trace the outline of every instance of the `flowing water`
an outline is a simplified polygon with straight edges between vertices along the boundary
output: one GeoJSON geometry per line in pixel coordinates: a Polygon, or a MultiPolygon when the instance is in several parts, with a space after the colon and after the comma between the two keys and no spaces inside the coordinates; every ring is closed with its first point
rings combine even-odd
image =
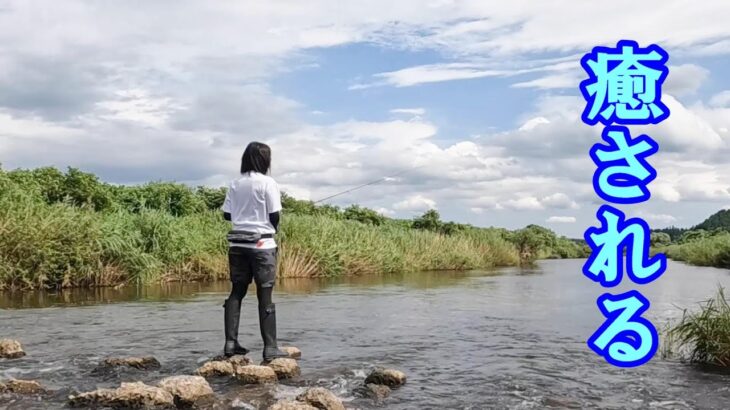
{"type": "MultiPolygon", "coordinates": [[[[334,280],[289,280],[277,285],[276,301],[281,345],[297,345],[303,352],[301,378],[275,386],[251,387],[216,379],[211,383],[224,407],[264,408],[275,399],[292,397],[309,385],[326,386],[345,399],[348,408],[429,409],[483,409],[576,408],[653,409],[672,408],[725,409],[730,407],[730,373],[655,357],[648,365],[632,369],[616,369],[591,352],[583,342],[603,321],[594,301],[604,290],[581,275],[582,260],[541,261],[536,268],[457,273],[433,272],[382,277],[359,277],[334,280]],[[408,383],[380,404],[355,393],[368,371],[375,366],[395,367],[408,373],[408,383]]],[[[57,294],[44,293],[0,294],[0,336],[21,340],[28,355],[22,359],[0,361],[0,379],[13,377],[38,380],[55,392],[43,398],[0,396],[0,409],[50,409],[63,407],[67,394],[137,380],[152,382],[170,374],[188,374],[222,349],[222,304],[228,284],[218,283],[66,292],[57,294]],[[162,362],[162,368],[154,371],[123,370],[101,374],[93,372],[96,365],[107,356],[153,355],[162,362]]],[[[654,283],[639,288],[652,303],[648,318],[659,325],[681,317],[681,308],[691,307],[713,295],[718,285],[730,286],[730,271],[696,267],[670,262],[668,271],[654,283]]],[[[240,340],[260,356],[255,296],[245,300],[240,340]]],[[[631,289],[622,285],[618,291],[631,289]]]]}

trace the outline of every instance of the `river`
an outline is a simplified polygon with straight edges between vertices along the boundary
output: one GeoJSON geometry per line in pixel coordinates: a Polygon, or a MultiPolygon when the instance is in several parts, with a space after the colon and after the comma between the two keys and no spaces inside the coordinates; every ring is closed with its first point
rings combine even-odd
{"type": "MultiPolygon", "coordinates": [[[[603,321],[594,301],[604,290],[581,275],[582,260],[541,260],[537,267],[464,272],[431,272],[388,276],[343,278],[331,280],[288,280],[278,285],[276,296],[280,344],[298,346],[303,352],[301,378],[270,387],[250,387],[223,380],[212,380],[212,386],[224,404],[248,409],[263,408],[274,399],[292,397],[309,385],[325,386],[344,398],[349,408],[426,409],[525,409],[553,407],[623,409],[727,409],[730,402],[730,373],[655,357],[649,364],[631,370],[611,367],[587,348],[584,341],[603,321]],[[353,394],[368,370],[377,365],[399,368],[408,374],[408,383],[379,405],[353,394]]],[[[166,375],[191,373],[202,362],[220,352],[223,343],[222,306],[228,283],[211,283],[46,293],[0,294],[0,336],[21,340],[28,355],[22,359],[0,361],[0,379],[13,377],[38,380],[56,392],[40,401],[35,398],[0,398],[0,409],[53,409],[61,407],[69,393],[119,385],[121,381],[141,380],[151,383],[166,375]],[[94,367],[106,356],[153,355],[162,362],[162,369],[151,371],[124,370],[102,375],[93,374],[94,367]]],[[[730,287],[730,270],[694,267],[671,261],[667,272],[653,284],[637,287],[653,303],[647,317],[658,325],[681,317],[681,308],[690,307],[714,294],[718,284],[730,287]]],[[[240,339],[258,360],[261,348],[254,297],[245,300],[240,339]]],[[[633,288],[622,284],[616,292],[633,288]]]]}

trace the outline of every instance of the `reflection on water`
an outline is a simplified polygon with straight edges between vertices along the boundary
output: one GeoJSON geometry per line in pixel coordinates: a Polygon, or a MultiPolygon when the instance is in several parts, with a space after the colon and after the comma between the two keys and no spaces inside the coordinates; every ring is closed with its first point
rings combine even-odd
{"type": "MultiPolygon", "coordinates": [[[[385,409],[512,409],[569,408],[634,409],[726,409],[730,398],[730,373],[657,358],[638,369],[617,369],[606,364],[586,347],[585,340],[603,321],[594,301],[605,290],[582,276],[580,260],[542,261],[537,267],[526,269],[515,268],[476,272],[430,272],[397,275],[308,280],[286,280],[277,285],[276,301],[281,342],[302,348],[302,377],[273,386],[250,387],[213,379],[213,390],[228,404],[237,399],[262,409],[274,399],[295,396],[305,385],[319,385],[332,389],[356,409],[378,408],[378,404],[354,394],[369,369],[377,365],[397,367],[407,372],[410,382],[387,399],[385,409]]],[[[70,391],[116,386],[123,381],[140,380],[151,383],[166,375],[191,373],[201,362],[219,352],[223,343],[221,302],[229,288],[227,282],[194,284],[169,284],[151,287],[0,294],[0,336],[20,339],[29,355],[21,359],[0,362],[0,379],[12,377],[38,379],[57,393],[42,401],[29,398],[7,403],[0,395],[0,409],[55,409],[61,407],[70,391]],[[93,369],[103,357],[154,354],[163,364],[161,369],[148,372],[126,371],[95,376],[93,369]]],[[[718,284],[730,287],[730,271],[688,266],[672,262],[662,278],[646,286],[619,285],[612,294],[639,287],[652,304],[647,316],[658,325],[681,317],[681,308],[692,306],[714,294],[718,284]]],[[[254,296],[244,302],[240,338],[258,357],[261,347],[254,296]]]]}
{"type": "MultiPolygon", "coordinates": [[[[201,294],[212,293],[224,293],[230,291],[230,283],[225,280],[215,282],[196,282],[188,283],[174,282],[144,286],[132,286],[68,289],[49,291],[34,291],[20,292],[0,291],[0,309],[12,309],[39,308],[59,306],[76,306],[136,301],[183,301],[201,294]]],[[[354,286],[358,287],[383,286],[397,284],[418,289],[426,289],[453,285],[473,274],[486,275],[491,273],[486,271],[472,272],[446,271],[367,276],[354,276],[335,278],[321,278],[313,279],[291,278],[280,280],[275,290],[281,294],[305,294],[314,293],[327,288],[338,286],[354,286]]],[[[498,274],[506,272],[495,271],[491,274],[498,274]]]]}

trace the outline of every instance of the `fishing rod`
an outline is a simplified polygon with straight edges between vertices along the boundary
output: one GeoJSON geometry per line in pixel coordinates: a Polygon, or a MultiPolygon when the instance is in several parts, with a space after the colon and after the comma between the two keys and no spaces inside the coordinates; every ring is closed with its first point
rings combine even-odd
{"type": "Polygon", "coordinates": [[[332,195],[326,197],[313,202],[313,204],[316,204],[338,196],[358,190],[362,188],[380,183],[386,181],[391,178],[413,171],[424,166],[426,164],[407,169],[406,169],[391,175],[383,177],[379,179],[368,182],[360,185],[332,195]]]}

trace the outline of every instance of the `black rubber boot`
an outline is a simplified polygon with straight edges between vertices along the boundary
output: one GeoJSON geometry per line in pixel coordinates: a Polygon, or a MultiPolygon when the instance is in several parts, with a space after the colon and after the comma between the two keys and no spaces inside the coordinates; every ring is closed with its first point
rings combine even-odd
{"type": "Polygon", "coordinates": [[[238,341],[238,336],[240,316],[241,301],[234,299],[226,299],[224,306],[224,314],[225,336],[224,355],[228,357],[235,355],[246,355],[249,351],[249,350],[241,346],[238,341]]]}
{"type": "Polygon", "coordinates": [[[259,306],[259,318],[261,334],[264,343],[263,356],[264,361],[267,362],[276,358],[289,357],[288,354],[278,349],[276,333],[276,319],[275,304],[271,304],[265,307],[259,306]]]}

